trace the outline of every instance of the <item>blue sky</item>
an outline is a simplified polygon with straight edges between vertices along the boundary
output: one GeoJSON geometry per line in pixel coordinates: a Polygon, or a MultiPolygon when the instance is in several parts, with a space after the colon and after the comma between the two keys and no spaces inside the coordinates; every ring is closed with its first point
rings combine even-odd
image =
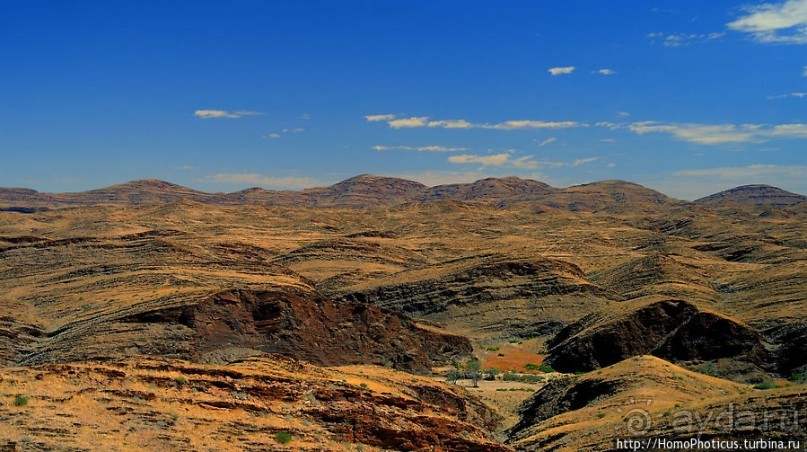
{"type": "Polygon", "coordinates": [[[741,184],[766,183],[806,194],[807,186],[807,0],[777,2],[697,1],[408,1],[294,1],[76,1],[0,0],[0,186],[24,186],[46,191],[75,191],[141,178],[159,178],[208,191],[232,191],[248,187],[299,188],[329,184],[364,172],[405,177],[432,185],[510,175],[538,179],[559,187],[610,178],[634,181],[687,200],[741,184]]]}

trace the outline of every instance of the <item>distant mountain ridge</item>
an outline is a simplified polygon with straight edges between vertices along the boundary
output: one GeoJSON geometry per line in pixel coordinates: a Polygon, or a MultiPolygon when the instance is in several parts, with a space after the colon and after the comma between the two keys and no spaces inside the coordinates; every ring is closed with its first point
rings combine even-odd
{"type": "Polygon", "coordinates": [[[747,205],[776,207],[789,206],[802,202],[807,201],[807,196],[794,193],[775,187],[767,185],[757,184],[755,185],[745,185],[726,190],[694,201],[695,204],[718,206],[723,206],[736,204],[747,205]]]}
{"type": "MultiPolygon", "coordinates": [[[[0,209],[25,211],[95,205],[155,205],[183,201],[222,205],[257,204],[280,206],[366,208],[391,206],[411,202],[425,202],[445,200],[489,202],[501,207],[522,203],[530,203],[564,210],[588,212],[631,209],[636,210],[651,210],[656,207],[682,205],[686,203],[638,184],[619,180],[602,181],[562,188],[556,188],[539,181],[514,177],[488,178],[469,183],[448,184],[429,187],[418,182],[399,178],[362,174],[327,187],[312,188],[298,191],[286,190],[269,190],[256,187],[230,193],[207,193],[164,181],[152,179],[132,181],[103,188],[74,193],[45,193],[23,188],[0,188],[0,209]]],[[[807,197],[765,185],[749,185],[725,191],[697,200],[692,204],[708,206],[719,206],[730,204],[777,206],[788,206],[804,201],[807,197]]]]}

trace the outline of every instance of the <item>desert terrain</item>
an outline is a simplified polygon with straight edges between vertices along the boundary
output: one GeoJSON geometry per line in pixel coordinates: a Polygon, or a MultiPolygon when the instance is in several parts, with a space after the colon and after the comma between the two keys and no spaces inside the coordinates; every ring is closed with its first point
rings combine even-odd
{"type": "Polygon", "coordinates": [[[484,179],[473,183],[430,187],[403,179],[361,175],[329,187],[280,192],[256,188],[234,193],[205,193],[161,181],[143,180],[80,193],[43,193],[21,188],[0,189],[0,432],[0,444],[12,450],[492,450],[613,450],[616,440],[637,437],[807,440],[805,427],[789,428],[807,417],[807,197],[768,186],[750,184],[687,203],[630,182],[606,181],[564,188],[519,178],[484,179]],[[693,429],[681,429],[680,414],[719,412],[732,405],[754,417],[741,428],[702,422],[693,429]],[[632,428],[637,411],[651,421],[646,428],[632,428]],[[763,416],[790,422],[761,424],[763,416]]]}

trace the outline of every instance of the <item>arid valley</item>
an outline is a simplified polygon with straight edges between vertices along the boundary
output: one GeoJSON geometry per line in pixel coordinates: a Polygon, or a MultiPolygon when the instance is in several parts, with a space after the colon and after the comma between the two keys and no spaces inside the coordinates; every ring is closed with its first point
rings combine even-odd
{"type": "Polygon", "coordinates": [[[428,187],[408,180],[364,175],[324,188],[284,192],[257,189],[211,195],[153,179],[79,193],[53,194],[0,188],[0,439],[9,450],[492,450],[614,450],[616,441],[631,438],[805,440],[807,412],[807,197],[766,186],[744,186],[691,202],[679,201],[634,183],[610,181],[560,188],[520,178],[489,178],[472,183],[428,187]],[[712,417],[734,406],[731,422],[712,417]]]}

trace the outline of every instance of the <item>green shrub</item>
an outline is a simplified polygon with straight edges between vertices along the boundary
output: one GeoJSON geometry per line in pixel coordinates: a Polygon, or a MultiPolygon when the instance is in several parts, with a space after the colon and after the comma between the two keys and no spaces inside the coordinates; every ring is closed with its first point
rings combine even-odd
{"type": "Polygon", "coordinates": [[[174,382],[175,382],[177,386],[183,386],[187,383],[187,379],[185,377],[181,376],[174,378],[174,382]]]}
{"type": "Polygon", "coordinates": [[[291,434],[287,432],[279,432],[275,434],[275,439],[278,443],[283,444],[287,444],[291,442],[292,438],[291,434]]]}
{"type": "Polygon", "coordinates": [[[509,372],[502,375],[502,379],[505,381],[513,381],[525,383],[537,383],[542,381],[546,378],[540,375],[522,374],[518,374],[509,372]]]}
{"type": "Polygon", "coordinates": [[[776,388],[776,385],[770,380],[766,380],[754,386],[754,389],[763,390],[767,390],[776,388]]]}
{"type": "Polygon", "coordinates": [[[499,351],[500,349],[500,347],[487,347],[486,350],[489,351],[499,351]]]}
{"type": "Polygon", "coordinates": [[[29,405],[28,404],[28,397],[22,395],[18,395],[15,397],[14,404],[16,406],[20,406],[20,407],[29,405]]]}

